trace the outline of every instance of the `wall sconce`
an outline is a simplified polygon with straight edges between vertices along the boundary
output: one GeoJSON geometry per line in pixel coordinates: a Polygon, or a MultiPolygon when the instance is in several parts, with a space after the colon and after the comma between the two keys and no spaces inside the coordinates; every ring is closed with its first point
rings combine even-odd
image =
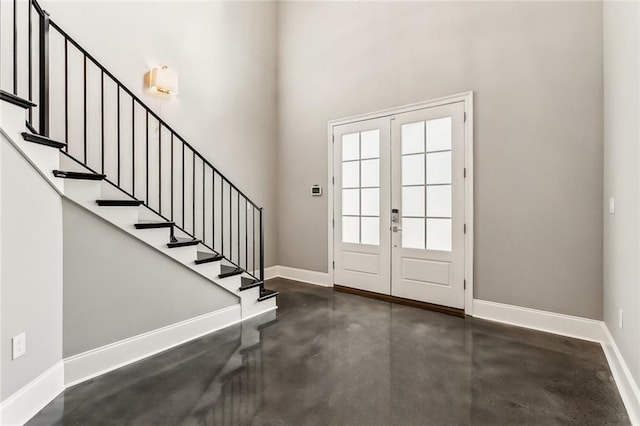
{"type": "Polygon", "coordinates": [[[176,73],[168,69],[167,65],[160,68],[153,68],[149,73],[149,88],[165,94],[178,94],[178,77],[176,73]]]}

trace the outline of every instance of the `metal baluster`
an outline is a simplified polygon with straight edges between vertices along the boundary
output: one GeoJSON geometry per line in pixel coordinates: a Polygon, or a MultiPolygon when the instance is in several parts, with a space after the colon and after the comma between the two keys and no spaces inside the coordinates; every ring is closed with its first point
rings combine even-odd
{"type": "Polygon", "coordinates": [[[171,133],[171,154],[170,158],[171,166],[171,184],[170,193],[171,211],[170,218],[172,222],[174,219],[174,135],[175,134],[171,133]]]}
{"type": "Polygon", "coordinates": [[[87,57],[88,56],[84,55],[83,60],[83,74],[84,78],[83,87],[83,108],[84,142],[84,163],[87,164],[87,145],[88,141],[87,128],[87,57]]]}
{"type": "Polygon", "coordinates": [[[196,236],[196,230],[195,225],[196,227],[195,214],[195,152],[196,151],[192,150],[192,234],[195,238],[196,236]]]}
{"type": "Polygon", "coordinates": [[[68,103],[68,40],[65,36],[64,43],[64,59],[65,63],[64,68],[64,84],[65,88],[64,99],[64,104],[65,126],[65,141],[67,144],[65,147],[65,152],[68,152],[69,146],[69,136],[68,103]]]}
{"type": "Polygon", "coordinates": [[[161,138],[162,128],[162,124],[159,120],[158,139],[158,155],[159,159],[158,174],[159,179],[158,184],[159,197],[158,202],[158,210],[162,215],[162,142],[161,138]]]}
{"type": "Polygon", "coordinates": [[[39,101],[38,105],[40,134],[44,136],[49,136],[49,118],[48,114],[49,110],[49,26],[49,18],[48,13],[44,12],[40,15],[39,46],[39,101]]]}
{"type": "Polygon", "coordinates": [[[13,94],[18,95],[18,65],[17,50],[18,42],[17,19],[17,0],[13,0],[13,94]]]}
{"type": "MultiPolygon", "coordinates": [[[[32,9],[32,0],[28,0],[28,92],[29,100],[33,100],[32,91],[32,9]]],[[[28,113],[29,120],[29,124],[33,125],[33,119],[32,115],[33,111],[33,108],[29,108],[28,113]]]]}
{"type": "MultiPolygon", "coordinates": [[[[135,148],[135,100],[132,96],[131,106],[132,110],[132,194],[135,199],[135,183],[136,179],[135,172],[135,163],[136,163],[135,159],[136,155],[135,148]]],[[[119,85],[118,88],[119,91],[119,85]]]]}
{"type": "Polygon", "coordinates": [[[205,211],[206,213],[205,204],[206,199],[205,192],[205,186],[206,188],[205,179],[205,163],[203,159],[202,162],[202,197],[203,195],[202,204],[203,208],[202,215],[202,241],[205,242],[206,240],[205,211]]]}
{"type": "MultiPolygon", "coordinates": [[[[104,173],[105,167],[105,156],[104,133],[104,70],[101,73],[101,173],[105,174],[104,173]]],[[[119,174],[118,176],[118,186],[119,184],[119,174]]],[[[119,119],[119,113],[118,116],[119,119]]]]}
{"type": "Polygon", "coordinates": [[[117,92],[117,151],[117,157],[116,161],[117,165],[117,181],[119,187],[120,185],[121,175],[120,164],[121,142],[121,115],[120,86],[118,85],[116,86],[117,92]]]}
{"type": "Polygon", "coordinates": [[[150,205],[149,186],[149,112],[147,109],[146,114],[146,151],[146,180],[145,178],[146,186],[146,196],[147,205],[150,205]]]}

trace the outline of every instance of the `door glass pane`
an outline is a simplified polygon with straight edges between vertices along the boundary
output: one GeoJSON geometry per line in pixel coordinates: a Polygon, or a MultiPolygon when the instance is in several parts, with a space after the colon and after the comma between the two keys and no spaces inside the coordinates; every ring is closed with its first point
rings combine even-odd
{"type": "Polygon", "coordinates": [[[359,178],[360,168],[360,164],[357,160],[352,162],[344,162],[342,165],[342,188],[355,188],[359,187],[360,180],[359,178]]]}
{"type": "Polygon", "coordinates": [[[416,123],[405,124],[401,126],[402,150],[402,154],[421,153],[425,151],[425,122],[418,122],[416,123]]]}
{"type": "Polygon", "coordinates": [[[441,185],[437,186],[427,186],[427,217],[451,217],[452,208],[451,191],[451,185],[441,185]]]}
{"type": "Polygon", "coordinates": [[[425,217],[425,190],[424,186],[417,186],[413,187],[402,187],[402,216],[410,216],[425,217]]]}
{"type": "Polygon", "coordinates": [[[451,183],[451,170],[452,166],[451,159],[451,151],[446,152],[440,152],[427,154],[427,184],[447,184],[451,183]]]}
{"type": "Polygon", "coordinates": [[[359,217],[351,217],[343,216],[342,221],[342,242],[347,243],[354,243],[358,244],[360,241],[359,217]]]}
{"type": "Polygon", "coordinates": [[[428,120],[426,126],[426,134],[427,142],[426,140],[427,152],[432,151],[451,150],[451,139],[452,141],[451,130],[452,126],[451,121],[451,117],[445,117],[440,119],[428,120]]]}
{"type": "Polygon", "coordinates": [[[361,217],[362,235],[361,244],[379,245],[379,217],[361,217]]]}
{"type": "Polygon", "coordinates": [[[427,219],[427,249],[430,250],[451,251],[452,239],[452,219],[427,219]]]}
{"type": "Polygon", "coordinates": [[[402,247],[406,248],[425,249],[425,219],[403,218],[402,223],[402,247]]]}
{"type": "Polygon", "coordinates": [[[379,144],[379,136],[380,132],[379,129],[375,129],[361,133],[361,153],[360,158],[364,159],[371,158],[378,158],[380,149],[379,144]]]}
{"type": "Polygon", "coordinates": [[[424,154],[420,154],[416,155],[402,156],[402,185],[407,185],[424,184],[425,176],[425,171],[424,169],[425,165],[424,154]]]}
{"type": "Polygon", "coordinates": [[[358,216],[360,213],[360,204],[359,189],[342,189],[342,215],[351,215],[358,216]]]}
{"type": "Polygon", "coordinates": [[[361,189],[361,197],[362,209],[360,214],[364,216],[379,216],[379,207],[380,203],[379,196],[379,188],[371,188],[369,189],[361,189]]]}
{"type": "Polygon", "coordinates": [[[354,133],[350,134],[346,134],[342,136],[342,161],[355,160],[360,158],[359,147],[359,133],[354,133]]]}
{"type": "Polygon", "coordinates": [[[379,164],[380,160],[377,159],[373,160],[366,160],[361,162],[361,187],[379,187],[379,174],[380,176],[379,164]]]}

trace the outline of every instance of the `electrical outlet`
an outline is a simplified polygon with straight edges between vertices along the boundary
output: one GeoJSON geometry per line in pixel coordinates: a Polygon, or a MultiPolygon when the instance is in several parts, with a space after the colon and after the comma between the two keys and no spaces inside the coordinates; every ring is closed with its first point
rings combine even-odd
{"type": "Polygon", "coordinates": [[[623,310],[621,309],[619,309],[619,328],[622,329],[623,329],[623,310]]]}
{"type": "Polygon", "coordinates": [[[614,214],[615,212],[615,201],[614,197],[609,197],[609,203],[608,210],[610,214],[614,214]]]}
{"type": "Polygon", "coordinates": [[[16,359],[20,357],[26,353],[26,333],[22,333],[12,338],[12,359],[16,359]]]}

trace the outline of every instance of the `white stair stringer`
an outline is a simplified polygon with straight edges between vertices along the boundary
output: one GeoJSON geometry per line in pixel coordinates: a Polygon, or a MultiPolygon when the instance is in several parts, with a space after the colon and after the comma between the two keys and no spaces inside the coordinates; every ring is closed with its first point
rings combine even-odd
{"type": "Polygon", "coordinates": [[[22,138],[22,133],[26,131],[26,109],[12,104],[8,102],[0,102],[0,128],[2,132],[7,138],[20,152],[24,157],[54,188],[60,194],[64,194],[64,181],[53,176],[52,171],[59,167],[59,154],[57,149],[50,147],[41,145],[26,141],[22,138]]]}
{"type": "MultiPolygon", "coordinates": [[[[99,206],[96,201],[100,199],[115,200],[132,199],[107,181],[57,178],[53,174],[53,170],[73,171],[85,173],[93,173],[89,169],[69,158],[58,149],[24,140],[22,134],[27,131],[25,123],[26,117],[25,109],[7,102],[0,102],[0,130],[25,158],[51,185],[61,195],[93,213],[107,222],[119,228],[185,266],[217,285],[225,289],[239,298],[243,320],[267,312],[274,311],[277,307],[275,297],[259,302],[260,292],[259,286],[240,292],[241,278],[248,273],[219,279],[221,265],[235,266],[224,260],[196,265],[197,251],[210,252],[208,248],[201,245],[195,245],[171,248],[166,245],[170,240],[170,228],[136,229],[135,224],[144,220],[153,220],[162,221],[163,219],[144,206],[99,206]]],[[[176,228],[175,236],[179,238],[190,238],[176,228]]]]}

